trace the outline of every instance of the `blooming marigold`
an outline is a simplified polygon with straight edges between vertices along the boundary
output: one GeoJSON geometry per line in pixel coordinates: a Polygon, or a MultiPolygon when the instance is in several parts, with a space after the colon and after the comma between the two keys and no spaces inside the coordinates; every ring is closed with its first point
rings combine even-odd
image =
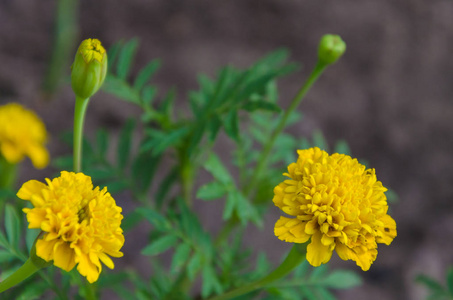
{"type": "Polygon", "coordinates": [[[368,169],[350,156],[336,153],[331,155],[317,148],[311,148],[307,150],[298,150],[298,161],[288,166],[288,173],[283,174],[291,179],[284,181],[275,187],[273,202],[285,213],[296,218],[281,217],[275,224],[275,235],[280,239],[287,242],[304,243],[311,239],[310,243],[307,248],[307,261],[314,266],[318,266],[329,261],[334,249],[342,260],[353,260],[365,271],[369,269],[377,255],[377,243],[383,243],[389,245],[396,236],[396,222],[387,214],[388,208],[387,200],[384,193],[387,189],[377,180],[374,169],[368,169]]]}
{"type": "Polygon", "coordinates": [[[93,190],[93,185],[90,177],[83,174],[63,171],[60,176],[52,180],[46,179],[47,185],[34,179],[23,184],[17,194],[19,198],[30,201],[35,208],[24,208],[30,228],[36,228],[41,229],[44,235],[36,241],[36,255],[47,261],[53,260],[54,265],[66,271],[70,271],[78,263],[77,270],[91,283],[97,280],[102,269],[100,260],[108,267],[112,269],[114,265],[109,255],[113,257],[120,257],[124,255],[120,250],[124,243],[123,231],[120,226],[123,217],[121,213],[122,209],[116,205],[115,201],[107,191],[107,187],[101,190],[97,187],[93,190]]]}
{"type": "Polygon", "coordinates": [[[44,168],[49,163],[49,155],[44,145],[47,133],[44,125],[40,118],[33,112],[26,109],[18,103],[10,103],[5,105],[0,106],[0,154],[10,163],[15,164],[22,160],[24,156],[28,156],[36,168],[44,168]]]}

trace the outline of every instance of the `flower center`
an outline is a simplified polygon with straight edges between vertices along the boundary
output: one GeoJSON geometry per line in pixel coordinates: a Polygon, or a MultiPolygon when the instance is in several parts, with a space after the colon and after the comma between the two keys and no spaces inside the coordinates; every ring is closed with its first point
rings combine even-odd
{"type": "Polygon", "coordinates": [[[79,224],[83,222],[85,220],[89,221],[89,214],[87,210],[88,209],[88,205],[83,206],[78,212],[78,222],[79,224]]]}
{"type": "Polygon", "coordinates": [[[85,39],[81,44],[79,48],[79,51],[82,55],[86,63],[89,63],[94,59],[100,62],[102,62],[102,60],[106,51],[105,50],[100,41],[96,39],[85,39]]]}

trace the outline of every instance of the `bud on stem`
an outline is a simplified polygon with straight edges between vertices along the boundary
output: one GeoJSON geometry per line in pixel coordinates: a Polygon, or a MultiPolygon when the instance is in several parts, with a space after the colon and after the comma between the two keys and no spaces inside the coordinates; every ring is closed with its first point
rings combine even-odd
{"type": "Polygon", "coordinates": [[[107,71],[107,54],[100,41],[96,39],[85,39],[80,45],[75,56],[74,62],[72,66],[71,81],[73,90],[77,97],[84,99],[89,98],[97,92],[102,85],[105,79],[107,71]]]}
{"type": "Polygon", "coordinates": [[[339,35],[325,34],[321,39],[318,50],[318,58],[320,63],[326,65],[332,64],[336,62],[344,53],[346,49],[346,45],[339,35]]]}

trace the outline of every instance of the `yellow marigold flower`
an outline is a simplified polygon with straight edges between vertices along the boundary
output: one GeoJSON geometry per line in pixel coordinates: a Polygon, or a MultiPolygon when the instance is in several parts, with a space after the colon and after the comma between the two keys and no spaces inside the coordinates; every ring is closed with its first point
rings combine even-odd
{"type": "Polygon", "coordinates": [[[310,243],[307,248],[307,261],[314,266],[318,266],[329,261],[334,249],[342,260],[354,260],[364,271],[368,270],[376,258],[377,254],[377,243],[384,243],[388,246],[396,236],[396,222],[387,214],[388,208],[387,199],[384,193],[387,189],[377,180],[374,169],[368,169],[350,156],[336,153],[331,155],[317,148],[311,148],[307,150],[298,150],[298,161],[288,166],[288,173],[283,174],[291,179],[284,181],[275,187],[273,201],[283,212],[295,218],[281,217],[275,224],[275,235],[280,239],[287,242],[304,243],[311,239],[310,243]]]}
{"type": "Polygon", "coordinates": [[[10,103],[5,105],[0,106],[0,153],[10,164],[15,164],[21,161],[25,155],[29,157],[36,168],[44,168],[49,163],[49,156],[48,152],[44,146],[47,136],[45,125],[35,113],[26,109],[18,103],[10,103]]]}
{"type": "Polygon", "coordinates": [[[120,226],[123,218],[121,208],[116,205],[115,201],[107,191],[107,187],[101,190],[97,187],[93,190],[93,185],[90,177],[83,174],[63,171],[60,176],[52,180],[46,179],[47,185],[34,179],[23,184],[17,194],[19,198],[30,201],[35,208],[24,208],[30,228],[37,228],[42,230],[44,234],[36,243],[36,255],[47,261],[53,260],[54,265],[66,271],[70,271],[78,263],[77,270],[91,283],[97,280],[102,269],[101,262],[111,269],[115,266],[109,256],[120,257],[124,255],[120,250],[124,243],[123,231],[120,226]]]}

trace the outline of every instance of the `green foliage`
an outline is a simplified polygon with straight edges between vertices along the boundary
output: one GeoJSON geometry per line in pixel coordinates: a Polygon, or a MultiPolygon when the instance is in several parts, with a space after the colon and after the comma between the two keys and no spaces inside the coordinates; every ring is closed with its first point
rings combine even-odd
{"type": "Polygon", "coordinates": [[[310,266],[305,260],[294,272],[290,278],[271,284],[269,286],[266,290],[272,295],[273,299],[287,299],[292,295],[299,295],[298,299],[321,300],[326,300],[337,299],[331,291],[333,289],[350,289],[362,285],[362,279],[355,272],[347,270],[336,270],[329,272],[327,264],[315,268],[310,266]]]}
{"type": "Polygon", "coordinates": [[[451,267],[447,270],[446,279],[446,284],[445,286],[440,282],[433,278],[423,274],[418,275],[415,279],[416,282],[425,286],[428,290],[428,296],[425,298],[428,300],[449,300],[453,299],[453,268],[451,267]]]}
{"type": "MultiPolygon", "coordinates": [[[[296,64],[289,62],[287,50],[277,50],[248,67],[242,69],[231,66],[222,67],[214,76],[198,75],[198,89],[187,94],[188,114],[179,108],[182,101],[174,88],[162,93],[151,82],[162,64],[157,58],[139,67],[136,62],[139,40],[115,43],[108,51],[109,70],[103,87],[104,91],[141,109],[141,117],[122,120],[122,125],[115,133],[101,128],[84,138],[82,171],[91,177],[95,186],[107,187],[124,211],[122,226],[127,244],[133,234],[147,232],[139,238],[143,246],[134,253],[149,263],[149,278],[145,278],[131,268],[116,268],[113,273],[103,269],[98,282],[91,286],[96,296],[102,297],[105,289],[112,290],[118,297],[126,299],[206,299],[265,277],[273,268],[264,251],[244,245],[248,225],[262,226],[266,210],[272,205],[273,189],[282,179],[286,166],[296,160],[297,150],[317,146],[328,151],[329,143],[319,129],[307,137],[297,137],[286,132],[279,133],[273,145],[269,142],[284,118],[279,101],[278,79],[297,70],[296,64]],[[221,200],[221,212],[217,212],[221,230],[215,235],[204,227],[197,213],[197,206],[221,200]],[[221,155],[215,152],[217,139],[222,133],[227,137],[227,145],[221,155]],[[257,166],[263,161],[262,152],[268,145],[271,150],[263,172],[256,174],[257,166]],[[209,176],[207,183],[200,180],[205,175],[209,176]],[[257,180],[250,186],[255,175],[257,180]]],[[[336,299],[331,290],[356,287],[362,280],[353,272],[345,270],[328,271],[327,267],[312,268],[305,262],[287,277],[235,299],[336,299]]],[[[21,205],[1,205],[5,212],[5,233],[0,232],[0,260],[3,277],[11,273],[24,261],[40,230],[28,230],[23,234],[25,228],[24,219],[19,212],[21,205]]],[[[12,299],[33,299],[42,296],[44,290],[52,289],[58,297],[63,299],[77,291],[76,299],[88,298],[89,294],[77,271],[63,272],[56,268],[40,272],[41,280],[31,279],[22,290],[11,291],[12,299]]],[[[60,170],[73,170],[72,154],[53,159],[53,166],[60,170]]],[[[330,148],[337,152],[349,154],[350,150],[346,141],[341,140],[330,148]]],[[[296,111],[291,111],[286,126],[297,124],[302,120],[302,115],[296,111]]],[[[14,193],[6,189],[0,189],[0,199],[7,198],[14,198],[14,193]]],[[[72,148],[72,133],[61,135],[61,140],[72,148]]]]}

